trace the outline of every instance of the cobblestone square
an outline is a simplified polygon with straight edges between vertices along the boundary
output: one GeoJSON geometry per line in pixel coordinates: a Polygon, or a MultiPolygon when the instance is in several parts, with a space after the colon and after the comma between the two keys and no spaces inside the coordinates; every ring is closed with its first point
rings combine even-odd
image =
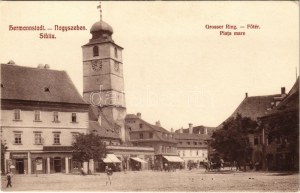
{"type": "Polygon", "coordinates": [[[5,188],[6,182],[4,177],[2,177],[2,191],[115,191],[119,192],[128,191],[177,191],[184,192],[191,191],[195,192],[214,191],[274,191],[278,192],[287,191],[299,191],[299,174],[279,173],[253,172],[239,172],[225,171],[221,173],[211,172],[206,172],[202,170],[191,170],[193,171],[181,170],[183,171],[169,172],[154,172],[150,171],[128,172],[118,172],[113,174],[112,185],[106,185],[107,177],[104,173],[93,175],[86,175],[86,176],[66,174],[45,174],[36,176],[34,175],[13,175],[12,188],[5,188]]]}

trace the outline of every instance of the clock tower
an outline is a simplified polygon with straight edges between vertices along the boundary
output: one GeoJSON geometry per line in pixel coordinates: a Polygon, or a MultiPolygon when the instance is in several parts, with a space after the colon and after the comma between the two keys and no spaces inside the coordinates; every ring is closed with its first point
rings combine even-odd
{"type": "MultiPolygon", "coordinates": [[[[99,118],[104,118],[109,121],[111,126],[118,130],[121,140],[125,141],[125,121],[126,111],[124,87],[122,53],[123,48],[115,43],[112,38],[113,30],[111,26],[102,20],[101,14],[100,17],[100,21],[93,24],[90,30],[92,37],[87,44],[82,46],[83,58],[83,97],[86,102],[98,107],[104,117],[99,118]]],[[[101,12],[101,6],[100,8],[100,14],[101,12]]]]}

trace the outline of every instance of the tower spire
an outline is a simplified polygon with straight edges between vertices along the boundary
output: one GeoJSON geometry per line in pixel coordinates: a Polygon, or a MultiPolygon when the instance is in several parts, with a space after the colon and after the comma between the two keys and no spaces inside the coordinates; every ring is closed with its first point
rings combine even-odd
{"type": "Polygon", "coordinates": [[[97,9],[99,9],[100,13],[100,21],[102,21],[102,13],[101,2],[100,0],[98,7],[97,5],[97,9]]]}

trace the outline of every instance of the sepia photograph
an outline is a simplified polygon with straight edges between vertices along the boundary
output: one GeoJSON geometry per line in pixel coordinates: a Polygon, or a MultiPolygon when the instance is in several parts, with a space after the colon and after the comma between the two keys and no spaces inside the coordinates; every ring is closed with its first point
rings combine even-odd
{"type": "Polygon", "coordinates": [[[0,40],[1,104],[0,108],[1,164],[1,191],[6,192],[28,191],[33,192],[245,192],[299,192],[299,1],[0,1],[0,40]]]}

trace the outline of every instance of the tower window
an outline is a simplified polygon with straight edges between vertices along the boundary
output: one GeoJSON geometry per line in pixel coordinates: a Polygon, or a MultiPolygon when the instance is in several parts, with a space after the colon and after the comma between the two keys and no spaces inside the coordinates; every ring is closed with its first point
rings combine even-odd
{"type": "Polygon", "coordinates": [[[99,53],[98,46],[94,46],[93,49],[93,54],[94,58],[95,56],[99,56],[99,53]]]}
{"type": "Polygon", "coordinates": [[[115,58],[118,58],[118,54],[116,46],[114,49],[115,58]]]}

